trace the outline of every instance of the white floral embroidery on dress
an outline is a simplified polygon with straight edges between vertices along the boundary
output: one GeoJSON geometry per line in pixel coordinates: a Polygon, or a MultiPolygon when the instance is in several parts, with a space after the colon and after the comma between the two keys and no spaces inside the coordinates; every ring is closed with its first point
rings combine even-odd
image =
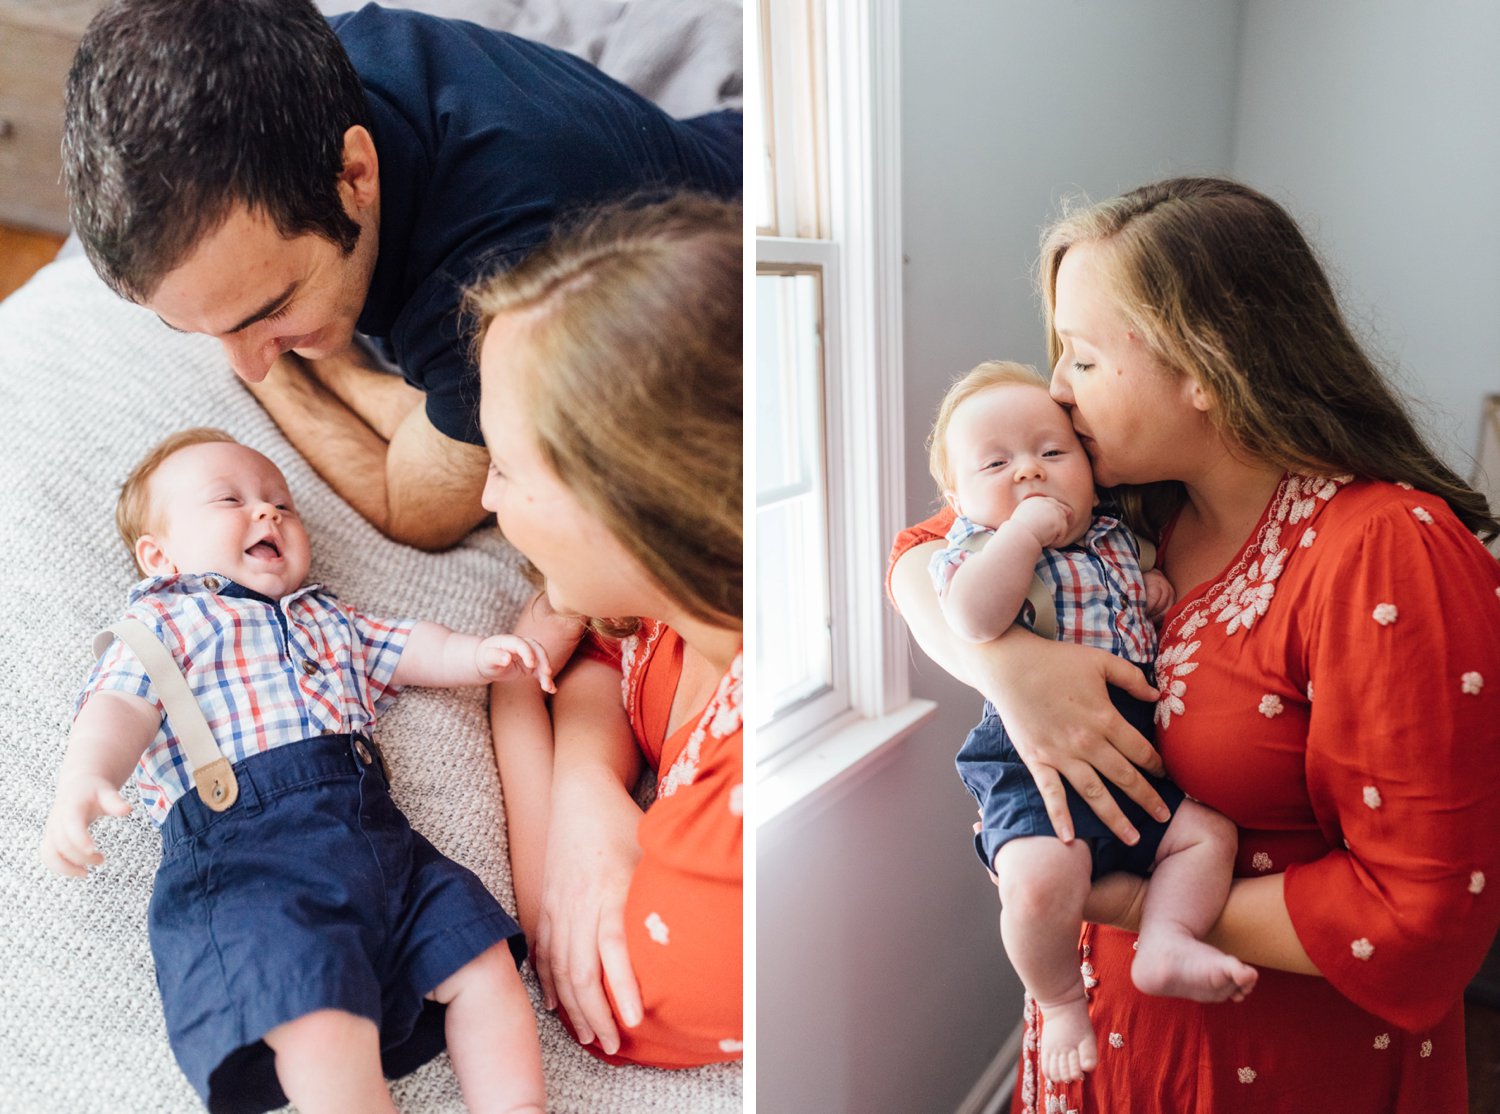
{"type": "Polygon", "coordinates": [[[1434,522],[1433,516],[1423,507],[1417,506],[1412,508],[1412,514],[1418,521],[1428,525],[1434,522]]]}
{"type": "Polygon", "coordinates": [[[1383,626],[1388,626],[1397,620],[1398,614],[1396,606],[1390,603],[1381,603],[1376,606],[1372,614],[1374,621],[1383,626]]]}
{"type": "Polygon", "coordinates": [[[1280,714],[1284,709],[1283,704],[1279,696],[1272,694],[1266,694],[1261,699],[1257,710],[1268,719],[1280,714]]]}
{"type": "Polygon", "coordinates": [[[691,784],[695,779],[703,740],[710,734],[715,738],[724,738],[734,733],[741,726],[741,702],[743,671],[743,654],[739,653],[735,657],[680,754],[660,781],[657,794],[658,799],[670,796],[683,786],[691,784]]]}
{"type": "Polygon", "coordinates": [[[1307,698],[1310,704],[1314,698],[1314,688],[1313,683],[1309,681],[1306,691],[1307,698]]]}
{"type": "Polygon", "coordinates": [[[661,945],[667,945],[669,941],[669,928],[658,913],[653,912],[643,921],[651,939],[661,945]]]}
{"type": "Polygon", "coordinates": [[[1253,869],[1264,873],[1272,870],[1274,865],[1271,856],[1267,853],[1263,851],[1258,851],[1253,856],[1251,862],[1253,869]]]}
{"type": "MultiPolygon", "coordinates": [[[[1156,724],[1162,728],[1169,727],[1172,717],[1185,714],[1186,677],[1200,664],[1191,660],[1202,644],[1192,638],[1211,621],[1224,623],[1226,637],[1252,628],[1257,619],[1266,613],[1274,596],[1276,583],[1286,567],[1290,549],[1282,545],[1283,528],[1309,521],[1353,476],[1323,477],[1289,474],[1283,479],[1256,539],[1244,551],[1223,580],[1219,581],[1181,611],[1162,633],[1157,666],[1161,694],[1156,707],[1156,724]]],[[[1296,543],[1301,546],[1311,527],[1304,527],[1296,543]]]]}
{"type": "Polygon", "coordinates": [[[1471,671],[1463,674],[1461,678],[1461,686],[1463,694],[1477,695],[1481,692],[1484,682],[1482,675],[1477,672],[1471,671]]]}
{"type": "Polygon", "coordinates": [[[1483,872],[1479,871],[1475,871],[1471,874],[1468,888],[1469,892],[1476,895],[1480,894],[1485,887],[1485,876],[1483,872]]]}
{"type": "Polygon", "coordinates": [[[1433,1042],[1430,1040],[1424,1040],[1419,1050],[1419,1056],[1426,1058],[1431,1056],[1433,1049],[1433,1042]]]}
{"type": "Polygon", "coordinates": [[[1396,481],[1396,486],[1408,491],[1414,490],[1413,485],[1405,481],[1396,481]]]}
{"type": "Polygon", "coordinates": [[[1119,1049],[1123,1047],[1124,1042],[1123,1035],[1117,1032],[1110,1032],[1108,1039],[1108,1043],[1112,1048],[1119,1049]]]}
{"type": "Polygon", "coordinates": [[[718,1045],[720,1050],[727,1053],[739,1052],[743,1051],[744,1046],[741,1040],[730,1038],[720,1039],[718,1045]]]}
{"type": "Polygon", "coordinates": [[[653,620],[643,620],[641,628],[621,641],[620,647],[622,674],[622,701],[628,715],[633,706],[640,679],[634,668],[638,658],[646,655],[654,644],[660,639],[666,628],[664,624],[653,620]]]}
{"type": "Polygon", "coordinates": [[[1351,951],[1355,958],[1362,960],[1368,960],[1373,955],[1374,947],[1372,943],[1366,938],[1361,938],[1351,942],[1351,951]]]}
{"type": "Polygon", "coordinates": [[[1374,1049],[1379,1050],[1385,1050],[1389,1048],[1391,1043],[1391,1038],[1389,1033],[1383,1033],[1375,1037],[1373,1044],[1374,1049]]]}
{"type": "Polygon", "coordinates": [[[1252,1083],[1257,1079],[1257,1074],[1255,1070],[1249,1067],[1240,1067],[1238,1070],[1238,1078],[1241,1083],[1246,1084],[1252,1083]]]}
{"type": "Polygon", "coordinates": [[[1317,532],[1313,529],[1309,528],[1304,533],[1300,542],[1300,547],[1305,549],[1311,547],[1317,536],[1317,532]]]}
{"type": "Polygon", "coordinates": [[[732,814],[736,816],[742,816],[744,807],[743,803],[744,789],[743,784],[737,784],[731,790],[729,797],[729,809],[732,814]]]}
{"type": "Polygon", "coordinates": [[[1367,807],[1373,810],[1381,807],[1383,800],[1379,791],[1374,785],[1368,785],[1363,788],[1363,800],[1367,807]]]}

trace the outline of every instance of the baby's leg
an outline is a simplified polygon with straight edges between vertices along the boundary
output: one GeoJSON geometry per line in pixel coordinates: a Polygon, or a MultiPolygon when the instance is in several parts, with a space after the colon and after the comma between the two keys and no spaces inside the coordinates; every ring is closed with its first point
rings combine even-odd
{"type": "Polygon", "coordinates": [[[1139,943],[1131,974],[1135,985],[1145,993],[1186,998],[1203,1002],[1243,999],[1252,989],[1259,975],[1256,969],[1200,940],[1217,919],[1228,895],[1237,840],[1234,824],[1225,817],[1193,801],[1186,799],[1175,813],[1159,848],[1142,909],[1139,943]]]}
{"type": "Polygon", "coordinates": [[[1089,887],[1091,855],[1083,840],[1065,844],[1053,837],[1025,837],[1011,840],[1000,847],[995,863],[1002,906],[1001,929],[1008,955],[1027,989],[1043,1011],[1044,1022],[1039,1053],[1044,1074],[1055,1083],[1079,1080],[1098,1063],[1097,1045],[1088,1012],[1077,951],[1082,909],[1089,887]]]}
{"type": "Polygon", "coordinates": [[[275,1054],[275,1070],[282,1087],[292,1104],[303,1114],[326,1112],[368,1111],[372,1114],[397,1114],[382,1073],[378,1029],[373,1021],[341,1010],[327,1009],[310,1013],[269,1030],[263,1037],[275,1054]]]}
{"type": "Polygon", "coordinates": [[[448,1049],[469,1114],[545,1110],[545,1095],[539,1041],[533,1009],[506,942],[492,946],[443,982],[430,995],[448,1007],[445,1021],[448,1049]]]}

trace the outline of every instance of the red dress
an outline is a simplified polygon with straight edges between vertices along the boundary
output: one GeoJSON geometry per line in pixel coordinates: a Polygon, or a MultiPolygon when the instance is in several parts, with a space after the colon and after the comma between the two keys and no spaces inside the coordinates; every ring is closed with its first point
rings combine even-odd
{"type": "Polygon", "coordinates": [[[644,1005],[644,1020],[632,1030],[620,1026],[621,1048],[613,1057],[588,1044],[587,1049],[606,1061],[676,1069],[742,1058],[743,804],[742,656],[737,655],[707,705],[667,737],[668,718],[682,671],[684,644],[674,630],[646,619],[640,631],[622,644],[624,702],[635,740],[658,777],[657,796],[637,829],[642,855],[631,883],[625,914],[627,946],[644,1005]]]}
{"type": "MultiPolygon", "coordinates": [[[[1141,995],[1129,980],[1134,934],[1086,925],[1079,950],[1102,1061],[1083,1083],[1055,1089],[1038,1073],[1034,1056],[1037,1025],[1032,1004],[1014,1110],[1202,1113],[1419,1112],[1467,1110],[1462,994],[1500,926],[1500,781],[1488,763],[1500,753],[1500,567],[1437,497],[1384,483],[1286,477],[1239,557],[1212,582],[1180,601],[1166,616],[1158,656],[1158,743],[1171,776],[1189,793],[1239,825],[1237,877],[1282,872],[1292,925],[1323,979],[1265,969],[1246,1002],[1209,1005],[1141,995]]],[[[931,521],[902,535],[898,550],[928,539],[931,521]]],[[[1170,537],[1161,555],[1170,570],[1170,537]]]]}

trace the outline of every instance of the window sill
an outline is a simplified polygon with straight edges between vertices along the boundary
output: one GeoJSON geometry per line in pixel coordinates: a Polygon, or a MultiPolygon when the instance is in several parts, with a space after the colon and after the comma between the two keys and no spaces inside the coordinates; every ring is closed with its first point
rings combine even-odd
{"type": "Polygon", "coordinates": [[[889,714],[873,719],[852,714],[839,720],[800,747],[791,756],[768,763],[759,777],[755,799],[756,827],[761,830],[815,803],[823,804],[876,767],[881,760],[896,750],[896,745],[933,717],[938,706],[930,700],[911,700],[889,714]]]}

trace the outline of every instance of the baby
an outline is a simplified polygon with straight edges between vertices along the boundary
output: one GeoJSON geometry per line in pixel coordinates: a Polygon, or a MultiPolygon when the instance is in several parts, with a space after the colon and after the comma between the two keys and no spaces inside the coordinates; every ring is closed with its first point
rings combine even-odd
{"type": "MultiPolygon", "coordinates": [[[[1132,979],[1142,991],[1208,1002],[1243,998],[1255,985],[1257,970],[1200,941],[1227,898],[1237,840],[1234,823],[1188,798],[1169,782],[1144,774],[1174,813],[1169,823],[1157,822],[1113,785],[1110,790],[1142,836],[1135,848],[1118,841],[1070,786],[1066,791],[1078,840],[1065,844],[1056,837],[1035,783],[1022,763],[992,705],[987,705],[957,756],[958,771],[981,808],[975,843],[981,858],[999,877],[1002,937],[1016,970],[1044,1013],[1040,1066],[1054,1083],[1076,1080],[1099,1063],[1077,952],[1078,929],[1092,880],[1119,869],[1149,876],[1132,979]]],[[[1147,608],[1157,615],[1171,605],[1172,590],[1161,573],[1142,574],[1137,541],[1118,519],[1099,513],[1091,468],[1066,411],[1051,399],[1041,375],[1024,365],[988,361],[958,380],[943,399],[931,440],[931,470],[957,518],[931,568],[945,617],[957,635],[978,643],[996,638],[1020,616],[1029,626],[1038,616],[1026,596],[1035,576],[1046,588],[1058,638],[1101,647],[1149,671],[1156,639],[1147,608]]],[[[1110,690],[1115,705],[1148,738],[1153,708],[1121,691],[1110,690]]]]}
{"type": "Polygon", "coordinates": [[[303,584],[310,565],[310,543],[281,473],[268,459],[217,430],[195,429],[167,438],[138,465],[121,490],[116,521],[145,578],[131,592],[125,616],[144,625],[120,633],[95,665],[79,700],[43,842],[42,857],[58,873],[77,876],[103,861],[88,831],[99,816],[131,811],[117,790],[133,769],[142,802],[162,833],[163,853],[149,910],[150,937],[170,1041],[180,1065],[210,1110],[262,1111],[292,1102],[302,1111],[395,1111],[383,1078],[408,1073],[447,1047],[470,1110],[542,1110],[545,1100],[538,1034],[517,968],[527,949],[519,927],[471,872],[439,854],[394,806],[369,730],[401,685],[470,686],[531,674],[551,691],[550,659],[540,643],[508,634],[482,639],[427,622],[379,620],[350,610],[320,586],[303,584]],[[194,760],[196,746],[218,761],[194,760]]]}

